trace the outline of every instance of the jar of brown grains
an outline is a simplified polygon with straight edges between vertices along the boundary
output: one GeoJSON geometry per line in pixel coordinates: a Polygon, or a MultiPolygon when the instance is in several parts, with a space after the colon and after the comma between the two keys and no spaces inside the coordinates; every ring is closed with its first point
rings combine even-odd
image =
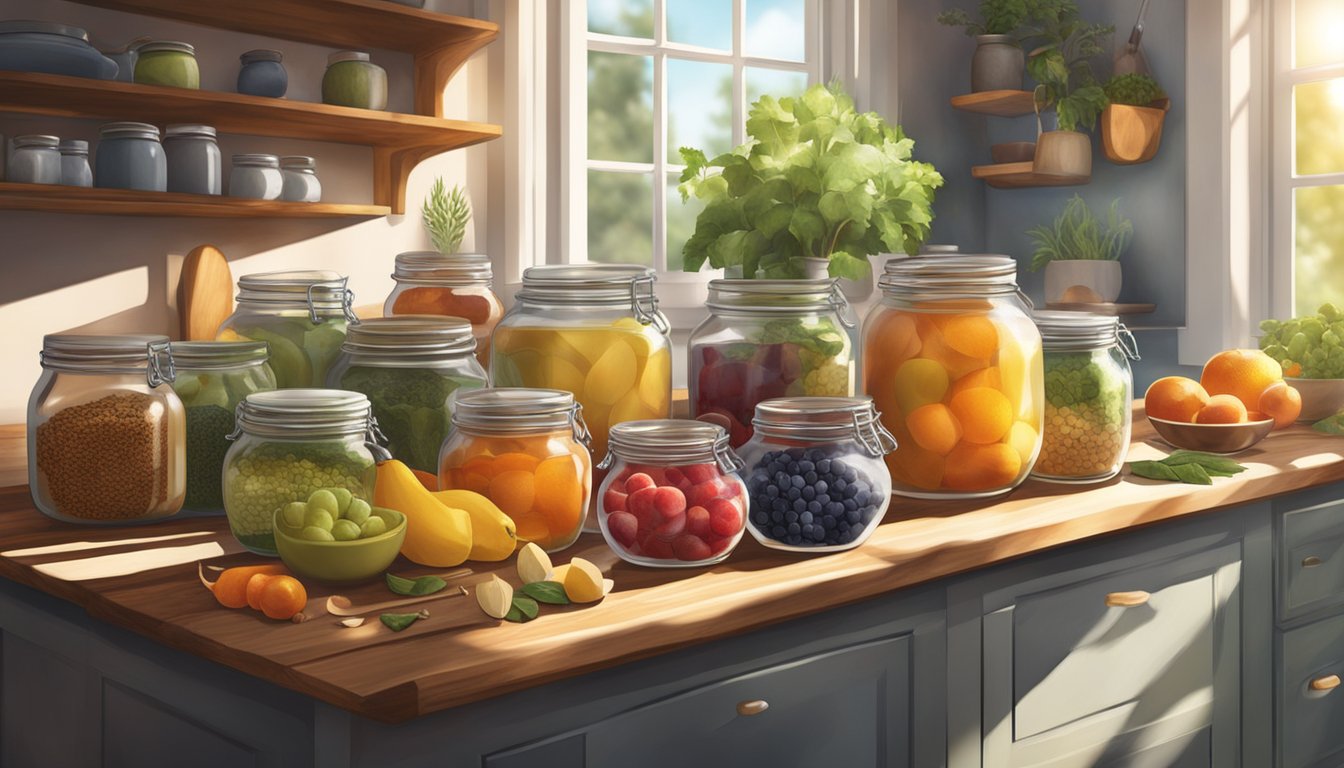
{"type": "Polygon", "coordinates": [[[175,515],[182,505],[185,491],[185,411],[179,398],[168,384],[175,377],[168,337],[155,335],[49,335],[44,338],[41,360],[43,371],[30,397],[27,420],[29,486],[36,508],[54,519],[83,524],[144,522],[175,515]]]}

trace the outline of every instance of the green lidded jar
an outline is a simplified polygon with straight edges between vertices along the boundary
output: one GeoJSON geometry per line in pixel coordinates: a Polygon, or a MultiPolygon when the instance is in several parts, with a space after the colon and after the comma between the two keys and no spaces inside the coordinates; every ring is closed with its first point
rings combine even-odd
{"type": "Polygon", "coordinates": [[[1084,484],[1103,481],[1114,477],[1123,466],[1131,440],[1133,384],[1129,360],[1139,360],[1135,339],[1117,317],[1082,312],[1037,311],[1032,316],[1042,336],[1044,367],[1044,413],[1041,450],[1031,476],[1051,482],[1084,484]]]}
{"type": "Polygon", "coordinates": [[[269,344],[269,362],[279,389],[323,387],[345,341],[347,326],[359,322],[352,311],[353,293],[346,287],[347,278],[335,272],[314,270],[250,274],[240,277],[236,310],[221,325],[216,338],[221,341],[263,341],[269,344]]]}
{"type": "Polygon", "coordinates": [[[225,511],[233,534],[252,553],[277,556],[272,526],[274,512],[288,502],[306,500],[312,492],[324,488],[346,488],[353,496],[372,503],[377,461],[370,449],[374,427],[368,398],[360,393],[326,389],[293,389],[250,394],[238,405],[232,445],[225,457],[222,482],[225,511]]]}
{"type": "Polygon", "coordinates": [[[191,89],[200,89],[200,75],[194,47],[189,43],[172,41],[150,41],[137,48],[137,56],[133,77],[135,83],[191,89]]]}
{"type": "Polygon", "coordinates": [[[364,393],[371,402],[374,417],[392,455],[414,469],[437,475],[439,451],[450,430],[452,409],[460,390],[488,387],[488,376],[475,357],[476,346],[471,323],[463,318],[425,315],[405,315],[394,317],[370,319],[349,327],[341,356],[327,378],[330,387],[364,393]]]}
{"type": "Polygon", "coordinates": [[[275,378],[267,363],[267,345],[263,342],[196,341],[171,343],[178,374],[172,386],[184,404],[186,417],[186,489],[183,512],[223,515],[222,476],[224,458],[231,444],[227,438],[236,429],[235,411],[239,403],[251,394],[275,389],[275,378]]]}
{"type": "Polygon", "coordinates": [[[383,68],[371,62],[369,53],[356,51],[339,51],[329,55],[327,68],[322,78],[322,102],[327,104],[374,110],[386,110],[388,93],[387,74],[383,68]]]}

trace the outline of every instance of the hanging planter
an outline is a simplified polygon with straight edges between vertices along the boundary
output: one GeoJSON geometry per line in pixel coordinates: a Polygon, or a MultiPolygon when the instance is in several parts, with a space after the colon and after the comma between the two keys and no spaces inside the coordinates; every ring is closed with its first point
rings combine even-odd
{"type": "Polygon", "coordinates": [[[1103,153],[1111,162],[1123,165],[1142,163],[1153,159],[1159,148],[1165,117],[1170,108],[1170,100],[1154,79],[1146,75],[1132,73],[1114,76],[1105,86],[1109,104],[1101,114],[1101,132],[1103,153]]]}

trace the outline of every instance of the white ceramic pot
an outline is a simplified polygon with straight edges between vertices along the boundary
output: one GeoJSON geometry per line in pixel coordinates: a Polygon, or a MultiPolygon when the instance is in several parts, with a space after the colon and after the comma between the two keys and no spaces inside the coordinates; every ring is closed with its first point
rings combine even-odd
{"type": "Polygon", "coordinates": [[[1120,262],[1115,260],[1056,260],[1048,263],[1045,270],[1045,291],[1047,303],[1057,303],[1076,300],[1088,290],[1096,295],[1089,297],[1102,302],[1114,302],[1118,298],[1122,283],[1122,272],[1120,262]],[[1086,291],[1075,290],[1080,288],[1086,291]]]}
{"type": "MultiPolygon", "coordinates": [[[[874,285],[870,261],[870,270],[864,279],[858,280],[843,277],[838,279],[838,284],[845,298],[852,303],[861,302],[867,299],[873,293],[874,285]]],[[[804,277],[808,279],[823,279],[829,277],[829,260],[820,258],[804,258],[804,277]]]]}

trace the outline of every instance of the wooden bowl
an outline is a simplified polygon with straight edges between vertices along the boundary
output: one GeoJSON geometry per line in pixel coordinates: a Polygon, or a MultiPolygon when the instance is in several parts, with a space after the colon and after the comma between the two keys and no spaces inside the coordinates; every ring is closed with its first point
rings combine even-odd
{"type": "Polygon", "coordinates": [[[1177,448],[1220,454],[1236,453],[1252,447],[1271,432],[1275,423],[1273,419],[1233,424],[1205,424],[1185,423],[1160,419],[1149,416],[1149,421],[1164,441],[1177,448]]]}
{"type": "Polygon", "coordinates": [[[1344,379],[1314,379],[1285,377],[1285,381],[1299,392],[1302,400],[1302,410],[1297,422],[1313,423],[1334,415],[1344,408],[1344,379]]]}

